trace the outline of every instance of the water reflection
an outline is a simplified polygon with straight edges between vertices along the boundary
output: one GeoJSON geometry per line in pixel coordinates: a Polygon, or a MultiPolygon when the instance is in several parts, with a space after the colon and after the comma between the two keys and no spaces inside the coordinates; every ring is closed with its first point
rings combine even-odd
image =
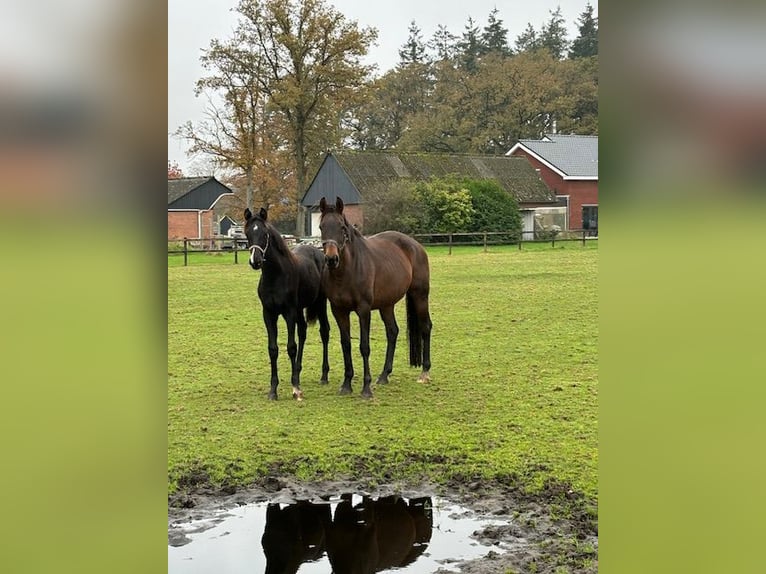
{"type": "Polygon", "coordinates": [[[398,496],[390,496],[374,499],[364,496],[358,504],[353,504],[353,495],[342,495],[332,516],[330,503],[299,502],[282,507],[278,504],[267,505],[265,530],[261,540],[266,560],[266,574],[296,573],[303,563],[319,559],[326,553],[334,574],[371,574],[387,569],[404,567],[412,563],[425,551],[431,538],[433,523],[432,501],[430,497],[413,498],[408,501],[398,496]]]}
{"type": "Polygon", "coordinates": [[[438,497],[407,497],[393,496],[373,498],[355,494],[294,503],[253,503],[206,513],[201,511],[194,520],[169,524],[168,574],[224,574],[289,573],[308,574],[394,572],[401,574],[423,574],[446,568],[458,561],[480,558],[491,550],[504,551],[499,545],[488,546],[480,543],[471,535],[476,531],[494,524],[507,524],[507,520],[477,516],[460,505],[438,497]]]}

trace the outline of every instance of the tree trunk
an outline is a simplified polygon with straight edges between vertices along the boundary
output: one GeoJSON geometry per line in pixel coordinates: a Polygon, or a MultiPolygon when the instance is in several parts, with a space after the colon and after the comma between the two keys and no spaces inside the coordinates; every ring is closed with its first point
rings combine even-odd
{"type": "Polygon", "coordinates": [[[297,207],[296,220],[296,237],[306,237],[305,217],[304,210],[301,204],[302,197],[305,190],[306,172],[306,165],[304,149],[304,140],[303,135],[300,130],[295,144],[296,150],[296,176],[297,182],[296,203],[297,207]]]}
{"type": "Polygon", "coordinates": [[[253,202],[253,169],[252,165],[246,168],[246,207],[252,211],[254,211],[253,202]]]}

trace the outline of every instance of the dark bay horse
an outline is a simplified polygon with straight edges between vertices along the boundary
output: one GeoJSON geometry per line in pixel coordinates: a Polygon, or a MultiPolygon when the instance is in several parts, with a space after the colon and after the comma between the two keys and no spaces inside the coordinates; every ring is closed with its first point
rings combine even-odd
{"type": "Polygon", "coordinates": [[[370,346],[369,342],[371,311],[377,309],[385,325],[387,344],[385,363],[376,383],[385,384],[392,371],[394,354],[399,330],[395,318],[394,305],[406,295],[407,329],[410,350],[409,359],[412,366],[423,366],[419,381],[424,382],[430,379],[430,338],[432,326],[429,311],[430,272],[428,258],[424,248],[413,238],[395,231],[385,231],[367,238],[351,225],[343,214],[343,201],[337,197],[335,207],[328,205],[324,196],[320,202],[321,215],[319,224],[327,268],[323,278],[323,286],[339,328],[345,371],[340,394],[352,393],[351,382],[354,373],[351,356],[350,327],[350,314],[353,310],[359,316],[360,334],[360,349],[364,366],[362,397],[372,397],[369,361],[370,346]]]}
{"type": "Polygon", "coordinates": [[[327,300],[321,284],[325,261],[324,255],[318,248],[308,245],[299,245],[291,251],[277,230],[267,220],[267,211],[261,207],[258,215],[253,215],[249,209],[245,210],[245,232],[250,253],[249,264],[253,269],[262,271],[258,287],[258,295],[262,303],[263,317],[268,337],[268,349],[271,365],[271,383],[269,399],[276,400],[279,381],[277,365],[278,350],[277,339],[277,322],[280,315],[284,317],[287,328],[287,351],[292,367],[291,381],[294,398],[301,400],[303,395],[300,385],[300,377],[307,324],[319,320],[321,338],[323,346],[323,363],[320,383],[326,384],[329,370],[328,359],[329,323],[327,315],[327,300]],[[296,325],[298,334],[297,346],[295,340],[296,325]]]}

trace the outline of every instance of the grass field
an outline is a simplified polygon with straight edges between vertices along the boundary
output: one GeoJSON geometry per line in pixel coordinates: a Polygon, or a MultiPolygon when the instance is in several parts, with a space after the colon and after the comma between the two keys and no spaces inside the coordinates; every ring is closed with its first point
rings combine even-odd
{"type": "MultiPolygon", "coordinates": [[[[446,248],[431,248],[432,383],[416,383],[419,370],[408,366],[403,302],[396,309],[401,332],[390,385],[374,388],[375,399],[362,401],[356,317],[352,321],[355,379],[353,396],[338,396],[344,366],[333,318],[330,345],[330,385],[319,386],[321,347],[317,325],[309,328],[302,378],[305,401],[291,400],[284,323],[280,321],[280,401],[268,402],[269,366],[265,333],[256,288],[260,274],[245,264],[233,265],[233,256],[207,256],[210,265],[168,266],[168,453],[170,493],[184,486],[191,476],[203,474],[215,485],[246,485],[273,472],[306,480],[348,477],[380,484],[426,480],[437,483],[460,477],[515,478],[533,492],[550,479],[562,482],[591,499],[597,497],[597,245],[572,242],[550,247],[550,243],[519,251],[517,247],[457,248],[448,256],[446,248]]],[[[381,320],[374,314],[371,332],[371,366],[374,381],[382,366],[386,341],[381,320]]]]}

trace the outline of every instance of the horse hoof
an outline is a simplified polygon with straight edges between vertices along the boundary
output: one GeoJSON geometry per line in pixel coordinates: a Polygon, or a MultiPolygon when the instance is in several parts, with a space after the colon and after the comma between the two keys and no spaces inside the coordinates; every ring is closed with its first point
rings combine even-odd
{"type": "Polygon", "coordinates": [[[360,394],[361,398],[366,400],[374,398],[373,397],[373,393],[370,391],[366,392],[362,391],[360,394]]]}
{"type": "Polygon", "coordinates": [[[302,401],[303,399],[303,392],[299,389],[293,389],[293,395],[292,393],[293,398],[297,400],[298,401],[302,401]]]}
{"type": "Polygon", "coordinates": [[[277,399],[277,394],[274,392],[270,392],[268,396],[269,400],[274,401],[278,400],[277,399]]]}
{"type": "Polygon", "coordinates": [[[352,394],[352,390],[350,386],[348,387],[342,386],[339,391],[339,395],[348,395],[352,394]]]}
{"type": "Polygon", "coordinates": [[[427,372],[422,372],[418,379],[419,384],[420,383],[425,383],[430,382],[431,378],[429,373],[427,372]]]}
{"type": "Polygon", "coordinates": [[[384,385],[389,383],[389,381],[387,377],[381,376],[377,378],[376,384],[384,385]]]}
{"type": "Polygon", "coordinates": [[[320,378],[319,384],[322,385],[326,385],[330,382],[325,378],[321,379],[320,378]]]}

